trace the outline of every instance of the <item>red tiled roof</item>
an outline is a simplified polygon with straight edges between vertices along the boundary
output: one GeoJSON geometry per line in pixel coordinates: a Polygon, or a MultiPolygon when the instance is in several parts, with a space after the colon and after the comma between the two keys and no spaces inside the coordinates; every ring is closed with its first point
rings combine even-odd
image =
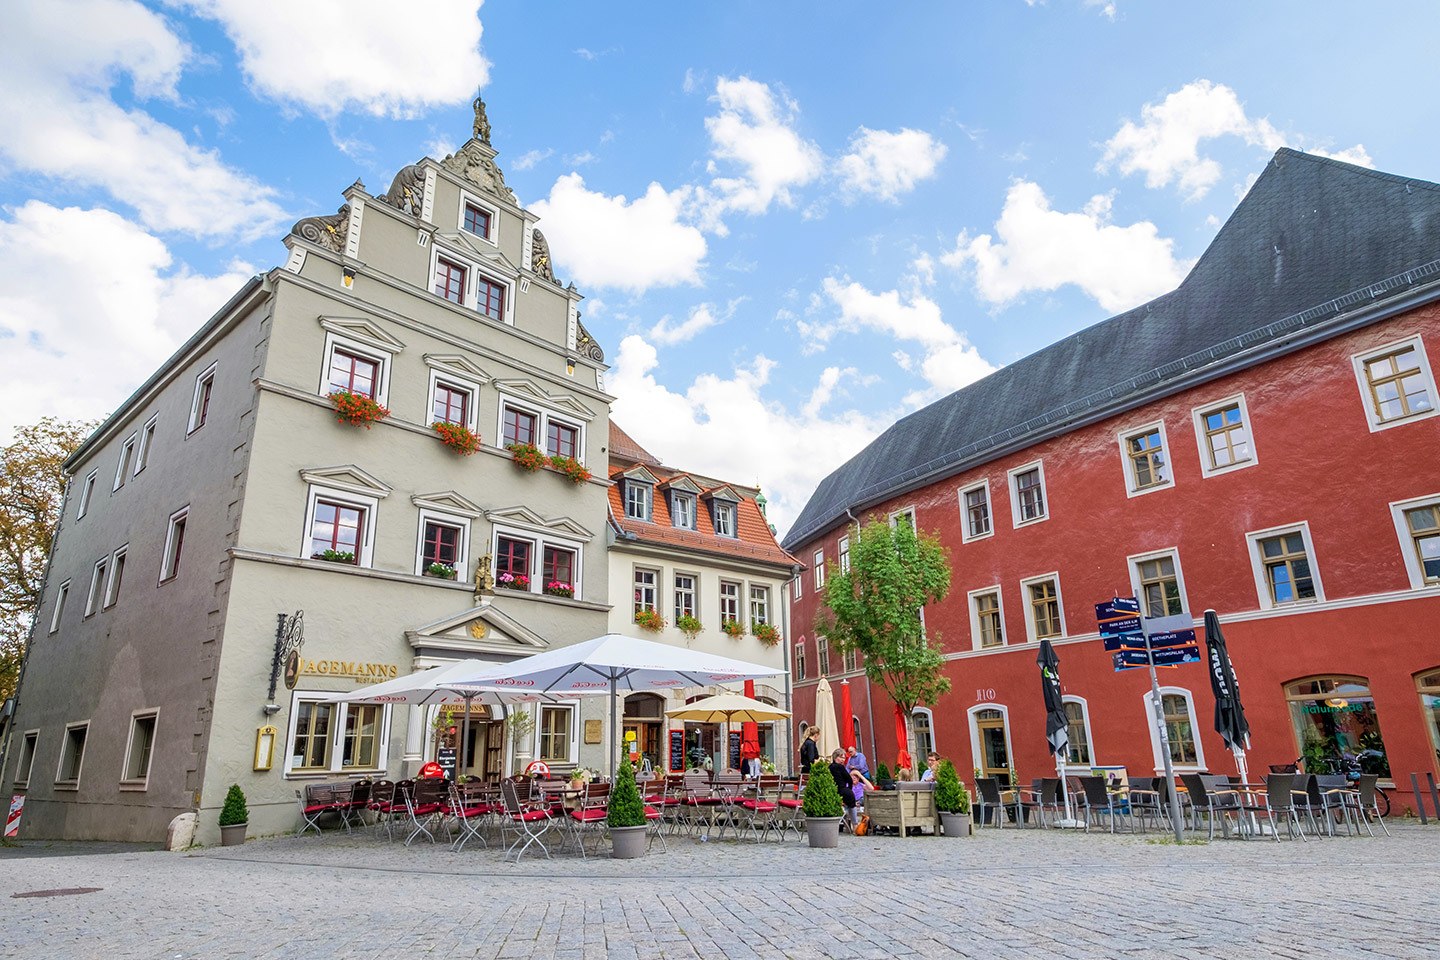
{"type": "Polygon", "coordinates": [[[659,465],[659,460],[642,447],[612,420],[609,424],[609,454],[612,459],[617,458],[632,462],[659,465]]]}

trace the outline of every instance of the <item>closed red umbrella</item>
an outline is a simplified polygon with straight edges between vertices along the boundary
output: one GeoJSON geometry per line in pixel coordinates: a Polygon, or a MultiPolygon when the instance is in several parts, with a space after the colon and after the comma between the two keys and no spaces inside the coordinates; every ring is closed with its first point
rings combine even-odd
{"type": "Polygon", "coordinates": [[[897,766],[913,770],[913,762],[908,750],[908,729],[905,716],[900,706],[896,703],[894,711],[898,747],[897,766]]]}
{"type": "MultiPolygon", "coordinates": [[[[741,755],[742,761],[758,757],[760,753],[758,738],[758,724],[754,722],[743,722],[741,730],[741,755]]],[[[755,699],[755,685],[753,680],[745,680],[743,686],[743,692],[746,697],[755,699]]]]}
{"type": "Polygon", "coordinates": [[[841,745],[848,749],[856,746],[854,734],[853,711],[851,697],[851,692],[848,680],[843,680],[841,684],[840,735],[841,745]]]}

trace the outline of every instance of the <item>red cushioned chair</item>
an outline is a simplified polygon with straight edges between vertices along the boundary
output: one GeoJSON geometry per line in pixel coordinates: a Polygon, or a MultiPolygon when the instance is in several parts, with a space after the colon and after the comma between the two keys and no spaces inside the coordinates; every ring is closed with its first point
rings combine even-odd
{"type": "Polygon", "coordinates": [[[576,807],[568,811],[567,818],[572,836],[576,839],[583,859],[587,858],[585,839],[587,834],[599,834],[607,829],[608,807],[610,783],[591,782],[585,785],[576,807]]]}
{"type": "Polygon", "coordinates": [[[296,831],[296,836],[303,835],[308,829],[313,829],[319,834],[323,834],[318,821],[325,814],[337,812],[334,797],[334,787],[329,784],[308,784],[301,790],[295,790],[303,825],[296,831]]]}
{"type": "Polygon", "coordinates": [[[548,832],[555,822],[545,801],[532,801],[528,799],[521,800],[520,788],[513,778],[501,782],[502,827],[516,831],[516,838],[506,849],[504,857],[507,861],[513,851],[517,864],[530,845],[538,845],[548,860],[550,853],[543,840],[544,834],[548,832]]]}
{"type": "Polygon", "coordinates": [[[488,843],[481,830],[493,811],[493,806],[487,799],[488,788],[477,782],[468,782],[462,785],[450,785],[449,813],[459,827],[459,834],[451,849],[458,853],[470,839],[478,839],[480,843],[488,848],[488,843]]]}

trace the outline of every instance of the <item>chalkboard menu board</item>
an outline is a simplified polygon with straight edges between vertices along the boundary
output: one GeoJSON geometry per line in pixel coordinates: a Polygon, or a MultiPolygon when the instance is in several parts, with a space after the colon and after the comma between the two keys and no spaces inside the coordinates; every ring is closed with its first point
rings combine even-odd
{"type": "Polygon", "coordinates": [[[684,729],[671,729],[669,733],[668,770],[673,773],[683,772],[685,767],[684,729]]]}
{"type": "Polygon", "coordinates": [[[727,752],[729,758],[728,769],[735,770],[740,768],[741,758],[741,739],[742,733],[738,730],[730,730],[728,736],[728,748],[727,752]]]}
{"type": "Polygon", "coordinates": [[[453,748],[441,748],[437,750],[437,762],[445,772],[446,777],[451,780],[455,780],[457,761],[456,750],[453,748]]]}

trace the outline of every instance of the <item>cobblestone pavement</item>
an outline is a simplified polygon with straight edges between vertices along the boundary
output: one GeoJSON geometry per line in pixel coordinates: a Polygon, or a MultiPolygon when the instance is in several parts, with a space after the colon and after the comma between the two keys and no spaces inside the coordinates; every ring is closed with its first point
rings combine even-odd
{"type": "Polygon", "coordinates": [[[681,837],[637,862],[566,856],[505,865],[496,851],[401,845],[366,835],[272,839],[186,855],[122,850],[87,856],[11,858],[0,864],[0,956],[27,958],[275,958],[552,957],[568,960],[888,958],[906,956],[1120,958],[1434,958],[1440,903],[1440,828],[1396,824],[1393,839],[1339,839],[1307,842],[1227,841],[1177,846],[1154,835],[1131,838],[1056,831],[986,830],[971,839],[841,837],[840,850],[811,850],[802,841],[705,843],[681,837]],[[91,894],[14,899],[16,892],[98,886],[91,894]]]}

